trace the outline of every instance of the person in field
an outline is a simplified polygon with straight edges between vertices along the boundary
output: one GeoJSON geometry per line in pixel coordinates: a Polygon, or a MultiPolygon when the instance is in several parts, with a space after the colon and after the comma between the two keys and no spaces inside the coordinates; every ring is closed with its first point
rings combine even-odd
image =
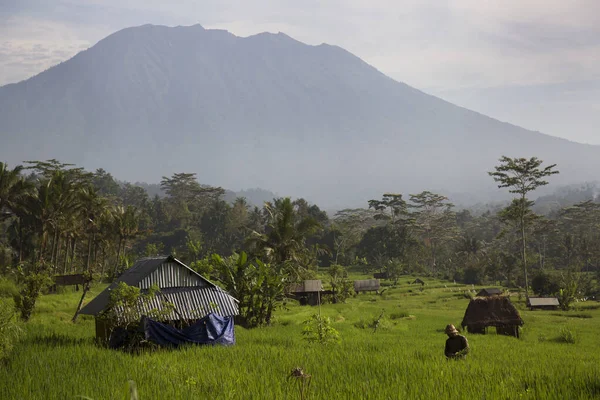
{"type": "Polygon", "coordinates": [[[449,359],[464,359],[469,351],[469,345],[467,340],[465,336],[459,334],[455,326],[451,324],[446,326],[445,332],[448,336],[445,346],[445,356],[449,359]]]}

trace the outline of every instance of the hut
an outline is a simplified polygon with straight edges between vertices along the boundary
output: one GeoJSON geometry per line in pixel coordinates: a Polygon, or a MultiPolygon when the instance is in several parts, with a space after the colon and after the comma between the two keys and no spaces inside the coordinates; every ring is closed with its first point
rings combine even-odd
{"type": "Polygon", "coordinates": [[[291,296],[299,301],[301,305],[309,305],[313,306],[318,305],[321,300],[321,295],[324,294],[323,288],[321,280],[306,280],[301,283],[295,284],[290,287],[289,291],[291,296]]]}
{"type": "Polygon", "coordinates": [[[484,288],[479,291],[476,295],[478,297],[488,297],[493,296],[502,295],[502,290],[497,288],[484,288]]]}
{"type": "MultiPolygon", "coordinates": [[[[123,282],[130,286],[138,287],[142,293],[147,293],[151,287],[156,286],[160,289],[159,295],[146,302],[140,301],[136,306],[139,315],[146,316],[161,310],[165,311],[159,322],[143,318],[138,321],[130,321],[145,333],[146,339],[150,340],[160,338],[164,344],[200,343],[204,342],[233,343],[233,316],[238,315],[238,301],[222,289],[188,267],[173,256],[140,259],[130,269],[125,272],[112,284],[82,308],[80,314],[96,316],[96,338],[107,343],[112,347],[117,347],[121,344],[112,335],[115,327],[113,322],[103,318],[110,306],[111,291],[123,282]],[[211,328],[213,332],[219,331],[218,337],[206,334],[211,328]],[[188,327],[187,332],[183,327],[188,327]]],[[[126,313],[116,308],[114,312],[118,318],[126,313]]]]}
{"type": "Polygon", "coordinates": [[[558,298],[554,297],[550,298],[534,297],[529,297],[527,300],[527,306],[532,310],[538,309],[541,310],[556,310],[560,305],[558,298]]]}
{"type": "Polygon", "coordinates": [[[375,292],[379,291],[380,287],[380,283],[379,279],[369,279],[367,280],[358,280],[354,281],[354,289],[357,294],[361,292],[370,292],[374,291],[375,292]]]}
{"type": "Polygon", "coordinates": [[[79,285],[85,285],[88,281],[84,275],[85,274],[72,274],[70,275],[57,275],[53,277],[54,284],[50,288],[50,293],[56,293],[59,286],[75,286],[77,292],[79,289],[79,285]]]}
{"type": "Polygon", "coordinates": [[[423,287],[425,284],[425,282],[419,278],[416,278],[415,280],[410,283],[413,284],[421,284],[423,287]]]}
{"type": "Polygon", "coordinates": [[[471,300],[467,308],[461,326],[467,328],[468,332],[486,334],[488,326],[495,326],[498,334],[501,334],[519,337],[519,328],[524,322],[521,318],[519,313],[508,297],[504,296],[493,296],[491,297],[476,297],[471,300]]]}
{"type": "Polygon", "coordinates": [[[373,276],[376,279],[388,279],[388,272],[386,271],[382,272],[375,272],[373,276]]]}

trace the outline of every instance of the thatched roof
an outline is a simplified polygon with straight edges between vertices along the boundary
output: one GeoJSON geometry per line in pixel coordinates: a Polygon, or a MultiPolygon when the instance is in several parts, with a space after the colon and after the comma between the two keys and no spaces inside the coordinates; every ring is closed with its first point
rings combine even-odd
{"type": "Polygon", "coordinates": [[[477,294],[477,296],[481,296],[482,297],[487,296],[491,296],[500,295],[503,293],[501,289],[495,288],[483,288],[485,289],[481,289],[477,294]]]}
{"type": "Polygon", "coordinates": [[[509,298],[505,296],[495,296],[491,297],[477,297],[471,300],[467,308],[461,326],[499,326],[522,325],[524,323],[520,316],[519,312],[511,302],[509,298]]]}

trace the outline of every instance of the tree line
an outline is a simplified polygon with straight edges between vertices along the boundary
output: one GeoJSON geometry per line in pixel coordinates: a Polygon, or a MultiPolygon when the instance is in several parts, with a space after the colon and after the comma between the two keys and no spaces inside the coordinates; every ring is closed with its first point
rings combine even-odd
{"type": "Polygon", "coordinates": [[[596,287],[577,280],[599,274],[600,256],[600,205],[591,198],[542,216],[533,211],[534,202],[527,197],[538,187],[547,184],[546,178],[558,172],[555,165],[542,166],[542,160],[503,157],[494,171],[488,171],[492,178],[517,196],[508,206],[482,212],[459,210],[443,195],[428,191],[412,194],[388,193],[369,201],[364,208],[339,210],[333,217],[303,199],[278,198],[259,207],[250,205],[243,197],[226,202],[223,189],[201,184],[194,173],[177,173],[161,179],[160,186],[164,195],[150,196],[143,187],[119,181],[102,169],[91,172],[56,160],[30,161],[12,168],[0,161],[0,272],[16,277],[22,287],[32,287],[19,298],[22,303],[35,302],[35,293],[54,275],[81,273],[109,280],[114,279],[139,257],[172,254],[196,270],[212,277],[237,294],[249,320],[257,324],[267,323],[287,284],[329,271],[330,283],[342,287],[346,268],[359,269],[367,273],[382,272],[391,280],[405,273],[428,275],[468,283],[499,283],[540,293],[554,288],[565,289],[577,281],[572,296],[592,296],[596,287]]]}

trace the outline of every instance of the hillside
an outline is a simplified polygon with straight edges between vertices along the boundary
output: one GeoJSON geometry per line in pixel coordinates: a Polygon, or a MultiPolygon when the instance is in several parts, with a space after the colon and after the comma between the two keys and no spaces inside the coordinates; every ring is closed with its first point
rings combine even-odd
{"type": "Polygon", "coordinates": [[[560,174],[553,182],[570,183],[596,179],[600,161],[600,147],[579,144],[519,128],[451,104],[389,78],[347,51],[331,45],[308,46],[282,34],[263,34],[242,38],[222,30],[207,30],[198,25],[175,28],[147,25],[119,31],[70,59],[30,79],[0,88],[0,158],[14,165],[22,160],[55,158],[90,168],[102,167],[125,180],[157,182],[161,176],[183,171],[196,172],[203,183],[236,189],[260,187],[284,194],[306,198],[327,207],[361,205],[385,191],[410,192],[426,189],[457,192],[491,191],[495,186],[487,174],[501,155],[538,157],[559,165],[560,174]]]}

